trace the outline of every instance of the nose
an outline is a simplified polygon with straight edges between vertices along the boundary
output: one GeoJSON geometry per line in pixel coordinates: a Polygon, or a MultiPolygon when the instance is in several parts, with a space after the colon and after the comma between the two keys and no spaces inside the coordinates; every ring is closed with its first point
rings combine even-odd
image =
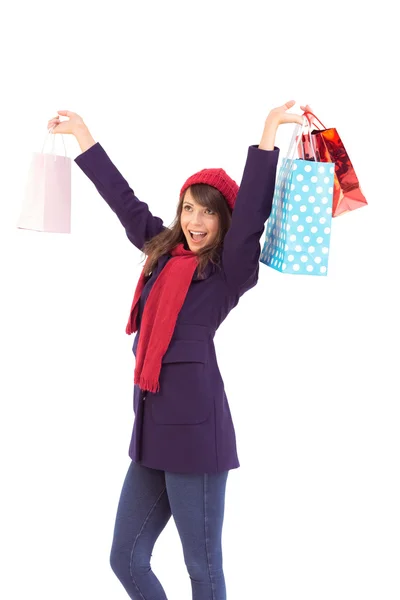
{"type": "Polygon", "coordinates": [[[192,214],[191,224],[194,226],[200,227],[201,226],[203,222],[202,213],[199,211],[194,211],[192,214]]]}

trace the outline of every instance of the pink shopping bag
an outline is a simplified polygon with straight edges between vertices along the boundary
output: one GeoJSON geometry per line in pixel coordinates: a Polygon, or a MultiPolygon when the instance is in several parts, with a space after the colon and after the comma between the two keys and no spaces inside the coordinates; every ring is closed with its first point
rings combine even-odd
{"type": "Polygon", "coordinates": [[[48,135],[52,135],[53,139],[51,154],[43,152],[48,136],[46,136],[42,151],[33,153],[27,180],[24,200],[22,204],[21,212],[16,228],[55,233],[71,233],[71,158],[67,157],[66,149],[63,137],[61,135],[64,146],[64,156],[55,154],[55,135],[50,131],[48,135]]]}

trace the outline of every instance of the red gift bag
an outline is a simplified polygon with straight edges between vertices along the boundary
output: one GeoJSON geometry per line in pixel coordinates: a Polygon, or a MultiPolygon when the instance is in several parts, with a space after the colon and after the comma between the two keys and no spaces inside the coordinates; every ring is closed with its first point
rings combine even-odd
{"type": "MultiPolygon", "coordinates": [[[[335,163],[335,168],[333,198],[332,216],[334,217],[367,205],[367,201],[361,190],[360,185],[352,164],[343,143],[340,138],[336,129],[332,128],[327,129],[317,117],[312,113],[307,111],[304,114],[309,122],[310,130],[313,125],[318,128],[311,131],[314,149],[317,160],[321,162],[331,162],[335,163]],[[322,129],[318,126],[316,122],[322,125],[322,129]]],[[[299,146],[300,156],[303,156],[305,160],[313,160],[314,155],[310,147],[310,140],[309,136],[303,133],[299,146]]]]}

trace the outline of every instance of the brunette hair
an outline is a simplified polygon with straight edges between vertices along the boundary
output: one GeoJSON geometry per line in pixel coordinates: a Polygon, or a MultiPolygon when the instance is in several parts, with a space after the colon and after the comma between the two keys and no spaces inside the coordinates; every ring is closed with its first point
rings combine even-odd
{"type": "MultiPolygon", "coordinates": [[[[225,198],[219,190],[214,187],[207,184],[199,183],[192,185],[188,188],[196,202],[216,213],[219,218],[219,228],[218,233],[213,242],[200,249],[196,254],[199,260],[198,271],[199,277],[203,274],[207,264],[210,260],[214,264],[219,266],[222,247],[225,236],[230,227],[232,212],[225,198]]],[[[160,257],[170,251],[177,245],[185,242],[185,236],[181,227],[180,220],[186,191],[180,196],[177,208],[176,216],[170,227],[166,228],[157,235],[145,243],[142,250],[150,258],[145,271],[146,276],[150,275],[154,269],[160,257]]]]}

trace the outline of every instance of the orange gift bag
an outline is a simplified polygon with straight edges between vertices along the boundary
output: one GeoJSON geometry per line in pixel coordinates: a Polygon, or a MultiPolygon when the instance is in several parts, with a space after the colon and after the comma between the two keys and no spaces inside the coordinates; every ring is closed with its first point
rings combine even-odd
{"type": "MultiPolygon", "coordinates": [[[[345,213],[367,205],[367,201],[362,191],[353,166],[339,134],[335,128],[326,128],[318,118],[312,113],[307,110],[304,114],[309,122],[310,130],[315,127],[310,133],[313,137],[314,145],[317,161],[335,163],[334,186],[333,194],[332,217],[335,217],[345,213]]],[[[313,154],[310,147],[309,136],[303,133],[298,143],[302,145],[301,155],[304,155],[305,160],[313,160],[313,154]]]]}

